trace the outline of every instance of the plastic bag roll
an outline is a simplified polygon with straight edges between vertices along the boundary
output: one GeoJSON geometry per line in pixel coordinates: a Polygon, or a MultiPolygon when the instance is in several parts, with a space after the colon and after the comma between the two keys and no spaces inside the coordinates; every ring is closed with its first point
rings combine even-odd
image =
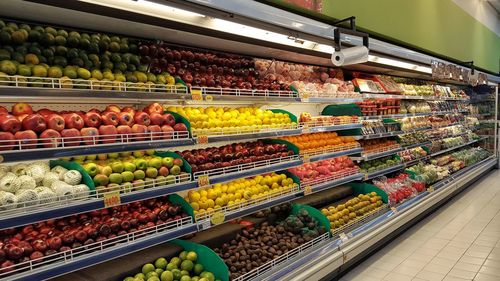
{"type": "Polygon", "coordinates": [[[332,63],[336,66],[339,66],[355,64],[367,62],[369,50],[364,46],[356,46],[348,48],[336,51],[332,54],[331,59],[332,63]]]}

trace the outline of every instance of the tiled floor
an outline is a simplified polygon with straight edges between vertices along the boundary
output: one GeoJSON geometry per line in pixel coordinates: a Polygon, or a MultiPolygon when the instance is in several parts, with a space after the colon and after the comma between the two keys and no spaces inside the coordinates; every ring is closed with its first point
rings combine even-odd
{"type": "Polygon", "coordinates": [[[457,280],[500,281],[500,170],[496,170],[459,195],[425,219],[414,226],[399,237],[342,277],[341,281],[352,280],[356,281],[387,280],[391,281],[422,280],[457,280]]]}

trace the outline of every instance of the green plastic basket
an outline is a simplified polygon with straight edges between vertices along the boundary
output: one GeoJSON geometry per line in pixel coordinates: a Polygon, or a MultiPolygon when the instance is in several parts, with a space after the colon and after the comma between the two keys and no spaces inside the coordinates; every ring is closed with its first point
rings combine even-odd
{"type": "Polygon", "coordinates": [[[293,204],[291,212],[292,214],[297,215],[300,210],[300,209],[304,209],[315,219],[323,226],[325,227],[325,229],[329,234],[330,237],[331,235],[330,226],[330,222],[327,217],[322,214],[321,211],[317,210],[317,209],[310,206],[309,205],[293,204]]]}

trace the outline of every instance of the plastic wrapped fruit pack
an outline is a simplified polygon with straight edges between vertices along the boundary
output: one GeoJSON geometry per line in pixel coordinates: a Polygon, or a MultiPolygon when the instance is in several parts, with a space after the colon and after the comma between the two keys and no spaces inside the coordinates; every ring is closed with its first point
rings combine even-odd
{"type": "Polygon", "coordinates": [[[397,204],[408,198],[412,197],[425,190],[425,183],[417,181],[410,179],[409,174],[401,173],[396,176],[391,178],[383,177],[377,178],[372,181],[374,185],[383,190],[388,194],[389,198],[389,204],[392,205],[397,204]]]}

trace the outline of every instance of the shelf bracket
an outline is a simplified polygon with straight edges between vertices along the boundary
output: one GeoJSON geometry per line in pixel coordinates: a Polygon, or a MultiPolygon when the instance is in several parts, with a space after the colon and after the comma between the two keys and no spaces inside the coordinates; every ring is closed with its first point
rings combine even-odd
{"type": "Polygon", "coordinates": [[[349,28],[335,27],[334,32],[335,51],[340,51],[341,49],[341,43],[340,38],[341,34],[347,34],[362,37],[363,39],[363,45],[368,48],[369,46],[369,35],[366,33],[360,32],[356,30],[356,16],[352,16],[332,23],[332,25],[336,26],[337,25],[348,21],[349,23],[349,28]]]}
{"type": "Polygon", "coordinates": [[[474,61],[469,61],[467,62],[463,62],[463,64],[464,64],[469,67],[470,67],[471,71],[471,75],[474,75],[474,69],[475,71],[474,65],[474,61]]]}

